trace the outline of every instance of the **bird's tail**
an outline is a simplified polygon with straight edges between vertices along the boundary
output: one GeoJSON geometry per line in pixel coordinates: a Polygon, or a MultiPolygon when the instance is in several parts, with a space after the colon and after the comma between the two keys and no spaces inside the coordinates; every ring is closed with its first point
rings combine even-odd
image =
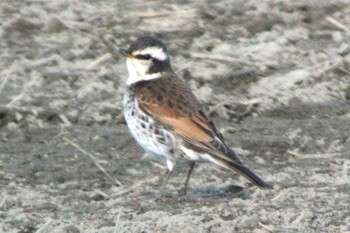
{"type": "Polygon", "coordinates": [[[222,158],[221,157],[213,156],[217,163],[223,167],[228,168],[237,172],[242,175],[248,179],[257,186],[264,189],[273,189],[273,186],[269,184],[263,180],[246,167],[244,165],[229,161],[222,158]]]}

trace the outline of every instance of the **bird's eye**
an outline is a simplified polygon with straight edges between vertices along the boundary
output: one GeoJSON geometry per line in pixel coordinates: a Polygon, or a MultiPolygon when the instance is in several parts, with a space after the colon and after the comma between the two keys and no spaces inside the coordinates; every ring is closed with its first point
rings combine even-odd
{"type": "Polygon", "coordinates": [[[146,60],[150,60],[151,58],[152,57],[148,54],[143,54],[145,55],[140,54],[135,56],[137,59],[146,60]]]}

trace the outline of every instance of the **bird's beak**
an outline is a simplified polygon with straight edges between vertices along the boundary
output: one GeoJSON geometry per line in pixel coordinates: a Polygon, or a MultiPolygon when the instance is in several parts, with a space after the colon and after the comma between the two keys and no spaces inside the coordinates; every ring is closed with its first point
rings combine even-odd
{"type": "Polygon", "coordinates": [[[122,48],[120,49],[119,50],[119,51],[122,55],[126,57],[130,58],[134,57],[127,51],[129,50],[122,48]]]}

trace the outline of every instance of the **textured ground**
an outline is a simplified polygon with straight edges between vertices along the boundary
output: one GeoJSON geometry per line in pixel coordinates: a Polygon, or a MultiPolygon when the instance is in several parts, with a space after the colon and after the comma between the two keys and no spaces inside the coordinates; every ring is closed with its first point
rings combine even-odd
{"type": "Polygon", "coordinates": [[[289,1],[285,0],[253,1],[199,1],[195,3],[184,1],[122,1],[76,1],[72,0],[52,1],[32,0],[28,1],[1,1],[0,6],[0,232],[211,232],[308,232],[350,232],[350,21],[350,2],[346,0],[324,1],[289,1]],[[188,82],[244,162],[256,172],[274,185],[275,189],[271,191],[258,190],[243,178],[208,164],[202,164],[196,167],[187,197],[179,195],[186,174],[185,167],[177,168],[168,188],[171,196],[155,202],[159,183],[165,171],[164,167],[148,160],[129,135],[122,116],[122,97],[126,74],[124,58],[110,55],[102,38],[108,39],[117,46],[127,46],[132,39],[145,34],[158,36],[168,45],[174,69],[188,82]]]}

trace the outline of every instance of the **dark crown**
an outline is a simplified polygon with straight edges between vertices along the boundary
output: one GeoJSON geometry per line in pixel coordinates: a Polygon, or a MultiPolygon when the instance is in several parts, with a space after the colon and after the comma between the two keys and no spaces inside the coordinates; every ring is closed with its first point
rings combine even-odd
{"type": "Polygon", "coordinates": [[[163,51],[167,53],[167,49],[164,43],[157,39],[152,37],[146,36],[142,36],[144,37],[140,37],[133,42],[128,49],[129,53],[131,53],[135,51],[144,49],[150,47],[158,47],[163,49],[163,51]]]}

